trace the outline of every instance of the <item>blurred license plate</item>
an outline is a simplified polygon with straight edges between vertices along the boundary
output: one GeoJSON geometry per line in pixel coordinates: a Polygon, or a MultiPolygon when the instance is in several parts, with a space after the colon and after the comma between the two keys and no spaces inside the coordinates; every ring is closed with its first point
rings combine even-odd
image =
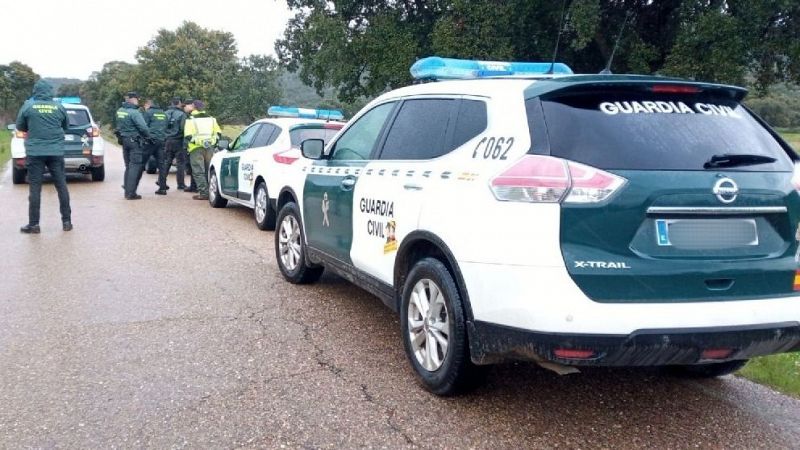
{"type": "Polygon", "coordinates": [[[73,141],[77,138],[76,137],[75,135],[67,134],[65,136],[65,140],[68,141],[73,141]]]}
{"type": "Polygon", "coordinates": [[[752,219],[688,219],[684,220],[655,220],[657,242],[659,246],[672,246],[678,248],[697,250],[711,250],[730,249],[751,246],[757,246],[759,242],[756,221],[752,219]]]}

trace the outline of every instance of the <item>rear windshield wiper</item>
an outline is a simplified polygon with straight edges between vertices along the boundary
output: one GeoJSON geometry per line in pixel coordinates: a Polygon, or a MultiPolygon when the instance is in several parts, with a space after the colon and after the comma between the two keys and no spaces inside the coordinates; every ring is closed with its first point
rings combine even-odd
{"type": "Polygon", "coordinates": [[[777,161],[777,159],[769,156],[754,154],[720,154],[718,155],[713,155],[709,160],[704,163],[703,167],[707,169],[725,167],[732,167],[750,165],[754,165],[772,163],[777,161]]]}

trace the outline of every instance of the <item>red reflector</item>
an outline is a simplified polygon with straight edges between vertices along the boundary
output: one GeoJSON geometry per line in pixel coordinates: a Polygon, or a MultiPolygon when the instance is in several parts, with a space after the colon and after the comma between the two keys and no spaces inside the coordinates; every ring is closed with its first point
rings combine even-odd
{"type": "Polygon", "coordinates": [[[651,91],[655,93],[661,93],[684,94],[692,94],[701,92],[700,88],[694,86],[678,85],[655,85],[651,87],[651,91]]]}
{"type": "Polygon", "coordinates": [[[590,359],[595,356],[595,351],[591,350],[567,349],[562,348],[554,349],[554,354],[557,358],[562,359],[590,359]]]}
{"type": "Polygon", "coordinates": [[[26,158],[22,157],[24,158],[18,158],[14,159],[15,164],[19,167],[24,167],[26,162],[26,158]]]}
{"type": "Polygon", "coordinates": [[[709,349],[703,350],[701,355],[701,359],[705,360],[722,359],[728,358],[732,354],[734,350],[729,348],[719,348],[717,349],[709,349]]]}
{"type": "Polygon", "coordinates": [[[341,130],[339,129],[343,128],[343,124],[339,124],[327,123],[323,125],[323,128],[326,129],[341,130]]]}

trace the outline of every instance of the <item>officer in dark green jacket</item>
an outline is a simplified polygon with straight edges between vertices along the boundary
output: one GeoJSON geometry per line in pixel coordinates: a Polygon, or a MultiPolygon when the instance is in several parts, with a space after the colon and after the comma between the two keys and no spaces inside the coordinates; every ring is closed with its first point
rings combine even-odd
{"type": "MultiPolygon", "coordinates": [[[[151,137],[145,146],[145,150],[143,159],[146,163],[150,157],[154,157],[160,172],[165,156],[164,149],[168,119],[166,114],[153,99],[147,99],[144,106],[145,111],[144,116],[150,132],[151,137]]],[[[160,188],[155,192],[158,195],[166,195],[168,187],[158,183],[160,188]]],[[[161,177],[159,173],[159,181],[161,177]]]]}
{"type": "Polygon", "coordinates": [[[17,117],[16,130],[28,133],[25,140],[26,164],[29,181],[29,223],[19,231],[28,234],[40,234],[40,200],[43,174],[46,167],[50,172],[58,194],[63,230],[68,231],[72,230],[70,200],[66,183],[64,153],[65,132],[70,125],[65,107],[59,102],[53,101],[53,87],[43,79],[35,82],[32,98],[24,103],[17,117]]]}
{"type": "Polygon", "coordinates": [[[166,111],[167,119],[167,123],[165,149],[165,157],[159,172],[159,185],[160,189],[168,189],[167,182],[167,178],[172,160],[176,159],[176,172],[177,189],[182,190],[186,189],[185,182],[185,168],[187,156],[185,150],[183,150],[183,141],[184,127],[186,116],[181,108],[181,99],[176,97],[172,99],[171,104],[166,111]]]}
{"type": "Polygon", "coordinates": [[[137,194],[138,184],[145,164],[143,145],[150,136],[149,129],[141,113],[138,108],[139,96],[136,92],[128,92],[121,107],[117,110],[115,128],[122,142],[124,159],[126,168],[124,178],[125,198],[129,200],[137,200],[142,198],[137,194]]]}

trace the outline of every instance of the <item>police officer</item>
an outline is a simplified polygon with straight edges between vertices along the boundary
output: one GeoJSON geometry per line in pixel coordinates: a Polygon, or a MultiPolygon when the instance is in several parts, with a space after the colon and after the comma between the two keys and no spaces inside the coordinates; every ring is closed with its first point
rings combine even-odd
{"type": "Polygon", "coordinates": [[[159,171],[159,192],[168,189],[167,183],[167,179],[173,158],[176,162],[177,172],[176,174],[177,189],[182,190],[186,189],[185,182],[185,177],[186,153],[183,148],[183,141],[184,125],[186,117],[181,108],[181,100],[178,98],[173,98],[169,107],[166,112],[167,120],[167,124],[165,132],[165,155],[159,171]]]}
{"type": "Polygon", "coordinates": [[[40,200],[43,174],[46,167],[51,174],[58,194],[63,231],[72,231],[70,200],[66,183],[64,153],[65,132],[69,126],[67,111],[61,103],[53,101],[53,87],[43,79],[35,82],[32,98],[24,103],[17,116],[16,130],[29,133],[25,140],[26,164],[29,180],[29,222],[19,230],[26,234],[40,234],[40,200]]]}
{"type": "MultiPolygon", "coordinates": [[[[156,159],[159,169],[159,179],[161,179],[161,175],[165,154],[164,150],[167,124],[167,115],[158,105],[153,99],[147,99],[144,106],[145,111],[144,115],[151,137],[145,146],[143,160],[147,162],[151,156],[156,159]]],[[[159,188],[155,193],[158,195],[166,195],[168,186],[159,184],[159,188]]]]}
{"type": "MultiPolygon", "coordinates": [[[[189,158],[187,146],[186,141],[182,141],[183,145],[182,149],[184,157],[186,164],[186,174],[188,174],[190,179],[190,186],[184,190],[184,192],[191,193],[197,193],[197,187],[192,172],[191,164],[189,158]]],[[[190,97],[186,99],[183,105],[183,111],[186,117],[189,117],[191,113],[194,109],[194,99],[190,97]]],[[[183,140],[183,134],[182,137],[183,140]]]]}
{"type": "Polygon", "coordinates": [[[124,162],[126,166],[124,180],[125,198],[129,200],[137,200],[142,198],[137,194],[138,184],[145,164],[143,145],[145,140],[151,137],[146,123],[138,108],[139,96],[136,92],[130,92],[125,95],[125,100],[122,105],[117,111],[115,128],[122,141],[124,162]]]}
{"type": "Polygon", "coordinates": [[[204,110],[205,106],[203,102],[196,99],[193,103],[193,110],[185,123],[184,132],[184,139],[186,143],[192,168],[192,175],[197,185],[198,193],[192,197],[196,200],[208,200],[208,185],[207,176],[208,166],[213,155],[215,146],[221,135],[221,130],[215,118],[211,116],[204,110]]]}

